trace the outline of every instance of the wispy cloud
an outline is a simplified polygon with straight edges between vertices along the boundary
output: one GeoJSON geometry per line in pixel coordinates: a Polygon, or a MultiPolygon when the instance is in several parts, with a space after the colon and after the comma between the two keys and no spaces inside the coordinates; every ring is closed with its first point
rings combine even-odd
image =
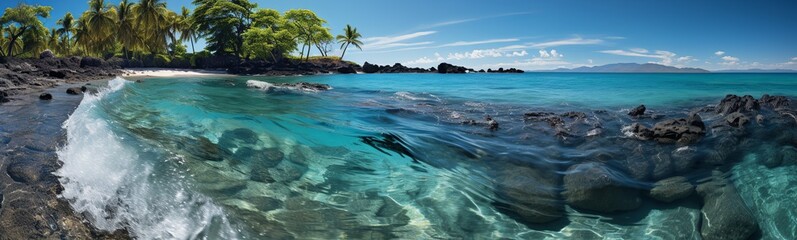
{"type": "Polygon", "coordinates": [[[435,53],[433,58],[432,56],[432,58],[424,56],[424,57],[414,60],[405,62],[403,63],[404,65],[413,66],[432,63],[437,63],[445,60],[439,53],[435,53]]]}
{"type": "Polygon", "coordinates": [[[740,60],[739,58],[727,55],[726,55],[721,58],[724,61],[718,64],[729,66],[736,65],[738,65],[740,60]]]}
{"type": "Polygon", "coordinates": [[[520,40],[516,38],[508,38],[506,39],[494,39],[479,41],[460,41],[441,45],[440,47],[461,46],[479,45],[484,44],[498,43],[515,42],[520,40]]]}
{"type": "Polygon", "coordinates": [[[533,12],[516,12],[514,13],[510,13],[494,15],[476,18],[470,18],[454,20],[447,21],[430,24],[421,26],[415,29],[428,29],[441,27],[460,24],[470,22],[488,19],[505,17],[531,14],[533,12]]]}
{"type": "Polygon", "coordinates": [[[563,55],[555,50],[556,49],[549,51],[543,50],[539,50],[539,58],[544,59],[558,59],[563,57],[563,55]]]}
{"type": "Polygon", "coordinates": [[[717,56],[722,56],[726,53],[723,51],[716,51],[714,54],[717,56]]]}
{"type": "Polygon", "coordinates": [[[529,54],[526,50],[521,50],[523,51],[514,51],[510,53],[506,53],[505,56],[508,57],[521,57],[525,56],[529,54]]]}
{"type": "Polygon", "coordinates": [[[536,48],[546,48],[562,46],[577,45],[593,45],[600,44],[604,42],[602,39],[586,39],[579,37],[575,37],[577,38],[572,38],[553,41],[547,42],[530,44],[529,47],[536,48]]]}
{"type": "Polygon", "coordinates": [[[659,61],[653,63],[656,63],[666,65],[679,65],[694,61],[694,58],[691,56],[685,56],[676,58],[676,54],[672,52],[668,51],[661,50],[657,50],[651,53],[647,49],[636,48],[638,49],[620,50],[608,50],[600,51],[598,52],[609,54],[623,56],[637,57],[650,58],[658,59],[659,61]]]}
{"type": "Polygon", "coordinates": [[[449,53],[446,59],[451,60],[474,59],[479,59],[489,57],[500,57],[504,56],[503,52],[498,49],[478,49],[467,52],[459,53],[449,53]]]}
{"type": "Polygon", "coordinates": [[[401,42],[404,41],[409,40],[425,36],[431,35],[436,33],[436,31],[421,31],[423,32],[418,32],[396,36],[387,36],[366,38],[362,40],[365,42],[363,49],[366,50],[375,50],[391,48],[400,47],[404,47],[424,45],[432,44],[433,42],[429,41],[419,42],[401,42]]]}

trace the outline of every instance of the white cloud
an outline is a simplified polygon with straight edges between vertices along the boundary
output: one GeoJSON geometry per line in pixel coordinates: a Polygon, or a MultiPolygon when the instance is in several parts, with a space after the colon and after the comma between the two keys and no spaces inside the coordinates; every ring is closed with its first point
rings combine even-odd
{"type": "Polygon", "coordinates": [[[404,65],[413,66],[423,64],[436,63],[446,60],[438,53],[434,53],[434,57],[430,58],[425,56],[415,60],[409,61],[403,63],[404,65]]]}
{"type": "Polygon", "coordinates": [[[574,45],[591,45],[600,44],[604,42],[603,40],[599,39],[584,39],[580,37],[575,37],[577,38],[573,38],[553,41],[540,43],[530,44],[529,47],[536,48],[545,48],[561,46],[574,45]]]}
{"type": "Polygon", "coordinates": [[[519,52],[518,51],[514,51],[511,53],[507,53],[506,56],[509,57],[521,57],[529,55],[527,54],[529,53],[525,50],[523,50],[519,52]]]}
{"type": "Polygon", "coordinates": [[[683,56],[685,57],[680,57],[675,60],[679,63],[685,63],[694,61],[698,61],[699,60],[695,59],[691,56],[683,56]]]}
{"type": "Polygon", "coordinates": [[[479,41],[473,41],[467,42],[469,41],[460,41],[441,45],[440,47],[461,46],[479,45],[482,44],[497,43],[514,42],[519,41],[519,39],[513,38],[509,38],[507,39],[494,39],[479,41]]]}
{"type": "Polygon", "coordinates": [[[499,57],[503,56],[503,52],[498,49],[486,49],[482,50],[478,49],[477,50],[473,50],[469,52],[459,53],[449,53],[446,59],[451,60],[474,59],[478,59],[488,57],[499,57]]]}
{"type": "Polygon", "coordinates": [[[791,57],[791,61],[797,61],[797,57],[793,57],[792,59],[791,57]]]}
{"type": "Polygon", "coordinates": [[[559,53],[555,50],[552,50],[549,52],[545,50],[539,50],[539,58],[545,59],[548,58],[553,59],[557,59],[563,57],[563,55],[559,53]]]}
{"type": "Polygon", "coordinates": [[[722,60],[727,61],[739,61],[739,58],[734,57],[730,56],[724,56],[723,55],[722,60]]]}
{"type": "Polygon", "coordinates": [[[642,48],[633,48],[629,49],[630,51],[638,53],[646,53],[650,52],[646,49],[642,48]]]}
{"type": "Polygon", "coordinates": [[[516,61],[508,63],[500,63],[483,65],[483,68],[510,68],[527,69],[525,70],[534,69],[539,69],[565,67],[572,67],[572,64],[566,61],[560,60],[543,60],[538,58],[535,58],[522,61],[516,61]]]}
{"type": "Polygon", "coordinates": [[[666,65],[672,65],[673,59],[676,55],[675,53],[661,50],[657,50],[653,53],[642,53],[631,50],[632,51],[620,50],[605,50],[599,52],[603,53],[622,56],[641,57],[659,59],[659,62],[654,62],[656,63],[666,65]]]}
{"type": "Polygon", "coordinates": [[[722,56],[726,53],[723,51],[716,51],[714,54],[717,56],[722,56]]]}
{"type": "Polygon", "coordinates": [[[390,48],[399,47],[404,47],[426,45],[434,43],[430,41],[420,42],[410,42],[412,43],[401,42],[408,40],[424,36],[425,36],[437,33],[434,31],[422,31],[398,36],[388,37],[384,36],[380,37],[375,37],[367,38],[363,39],[364,44],[363,49],[368,50],[374,50],[390,48]]]}

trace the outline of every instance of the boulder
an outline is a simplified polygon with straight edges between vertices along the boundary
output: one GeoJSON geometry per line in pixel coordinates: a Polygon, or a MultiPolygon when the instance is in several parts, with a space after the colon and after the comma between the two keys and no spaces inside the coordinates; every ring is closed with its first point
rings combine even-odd
{"type": "Polygon", "coordinates": [[[730,126],[738,128],[742,128],[745,125],[750,122],[749,118],[743,114],[738,112],[734,112],[726,116],[725,119],[726,123],[730,126]]]}
{"type": "Polygon", "coordinates": [[[379,66],[377,65],[371,64],[367,62],[366,61],[363,65],[363,72],[366,73],[377,73],[379,70],[379,66]]]}
{"type": "Polygon", "coordinates": [[[764,94],[760,99],[759,101],[761,105],[769,106],[770,107],[774,109],[788,108],[790,106],[790,102],[788,98],[784,96],[771,96],[767,94],[764,94]]]}
{"type": "Polygon", "coordinates": [[[11,101],[7,98],[8,96],[8,94],[4,91],[0,90],[0,103],[11,101]]]}
{"type": "Polygon", "coordinates": [[[645,114],[646,109],[645,105],[641,105],[635,108],[630,111],[629,111],[628,115],[632,116],[633,117],[637,117],[645,114]]]}
{"type": "Polygon", "coordinates": [[[78,95],[83,93],[81,89],[82,88],[76,87],[71,87],[66,90],[66,93],[72,95],[78,95]]]}
{"type": "Polygon", "coordinates": [[[466,73],[467,69],[465,67],[452,65],[453,64],[444,63],[440,63],[437,68],[438,72],[443,74],[450,73],[466,73]]]}
{"type": "Polygon", "coordinates": [[[699,185],[696,190],[699,195],[703,200],[703,206],[701,210],[702,216],[700,231],[704,240],[741,240],[748,239],[759,230],[758,223],[742,199],[737,192],[733,184],[722,176],[721,173],[716,172],[710,181],[699,185]]]}
{"type": "Polygon", "coordinates": [[[653,136],[654,132],[643,125],[639,123],[633,123],[633,124],[629,126],[624,129],[627,133],[629,135],[641,140],[648,140],[653,139],[653,136]]]}
{"type": "Polygon", "coordinates": [[[564,190],[562,194],[566,202],[573,207],[600,212],[609,212],[633,210],[640,206],[639,190],[627,186],[617,177],[618,173],[614,172],[607,166],[600,163],[583,163],[571,166],[564,177],[564,190]]]}
{"type": "Polygon", "coordinates": [[[690,196],[694,193],[694,187],[685,177],[681,176],[677,176],[661,180],[655,183],[649,194],[651,198],[667,203],[686,198],[690,196]]]}
{"type": "Polygon", "coordinates": [[[747,95],[740,97],[736,95],[727,95],[720,103],[715,109],[716,113],[721,114],[728,114],[736,112],[743,113],[761,109],[758,101],[751,96],[747,95]]]}
{"type": "Polygon", "coordinates": [[[48,72],[48,76],[55,78],[58,78],[63,79],[67,77],[67,71],[61,70],[51,70],[48,72]]]}
{"type": "Polygon", "coordinates": [[[51,50],[47,49],[43,51],[39,54],[40,59],[48,59],[53,58],[55,57],[54,53],[51,50]]]}
{"type": "Polygon", "coordinates": [[[499,126],[499,123],[490,116],[489,115],[485,117],[486,125],[487,123],[487,128],[492,131],[494,131],[498,130],[499,126]]]}
{"type": "Polygon", "coordinates": [[[45,93],[47,92],[40,94],[39,97],[40,100],[52,100],[53,97],[52,96],[50,93],[45,93]]]}
{"type": "Polygon", "coordinates": [[[81,68],[88,67],[101,67],[103,63],[103,60],[97,58],[89,57],[82,57],[80,61],[80,66],[81,68]]]}
{"type": "Polygon", "coordinates": [[[668,143],[689,144],[697,142],[705,133],[705,126],[701,119],[698,115],[693,113],[686,119],[672,119],[663,121],[658,123],[654,126],[652,138],[660,143],[668,143]]]}
{"type": "Polygon", "coordinates": [[[353,67],[349,66],[344,66],[346,67],[341,67],[337,69],[338,73],[345,74],[355,74],[356,72],[356,71],[353,67]]]}
{"type": "Polygon", "coordinates": [[[556,220],[564,216],[564,205],[560,199],[559,186],[561,183],[561,179],[555,171],[551,169],[541,169],[522,166],[516,166],[513,165],[500,172],[496,180],[496,189],[497,193],[502,199],[507,201],[508,210],[513,212],[522,218],[522,221],[534,223],[543,223],[556,220]]]}

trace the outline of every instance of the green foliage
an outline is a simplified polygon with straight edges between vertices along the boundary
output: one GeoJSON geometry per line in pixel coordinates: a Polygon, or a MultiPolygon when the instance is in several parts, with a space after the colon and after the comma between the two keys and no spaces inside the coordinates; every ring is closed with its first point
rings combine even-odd
{"type": "MultiPolygon", "coordinates": [[[[69,40],[75,29],[75,23],[73,15],[69,12],[67,12],[64,17],[58,20],[57,23],[59,27],[56,31],[59,37],[69,40]]],[[[62,50],[58,50],[65,55],[71,55],[71,45],[70,41],[63,41],[62,50]]]]}
{"type": "Polygon", "coordinates": [[[352,27],[352,26],[347,24],[346,28],[344,28],[344,34],[336,36],[337,41],[341,44],[341,48],[343,51],[340,58],[342,59],[349,45],[353,45],[362,51],[361,47],[363,43],[359,40],[362,36],[357,30],[357,29],[352,27]]]}
{"type": "Polygon", "coordinates": [[[52,7],[46,6],[37,6],[21,4],[14,8],[6,8],[0,20],[0,26],[8,27],[4,34],[5,56],[13,56],[26,53],[37,49],[46,44],[44,43],[48,30],[38,18],[48,18],[52,7]],[[18,49],[16,53],[13,50],[18,49]]]}
{"type": "Polygon", "coordinates": [[[252,9],[256,8],[256,4],[251,3],[247,0],[194,0],[193,3],[197,6],[192,16],[193,20],[197,27],[198,32],[207,36],[208,49],[219,55],[228,54],[233,54],[237,56],[241,56],[243,51],[243,33],[250,28],[252,9]]]}
{"type": "Polygon", "coordinates": [[[78,28],[80,39],[76,42],[82,47],[85,54],[100,56],[114,51],[115,43],[116,24],[115,20],[117,10],[103,0],[91,0],[89,3],[89,9],[83,13],[78,22],[78,28]]]}
{"type": "Polygon", "coordinates": [[[271,28],[258,28],[256,27],[248,29],[243,35],[244,41],[244,53],[260,59],[273,58],[272,52],[275,46],[272,44],[274,36],[274,33],[271,28]]]}

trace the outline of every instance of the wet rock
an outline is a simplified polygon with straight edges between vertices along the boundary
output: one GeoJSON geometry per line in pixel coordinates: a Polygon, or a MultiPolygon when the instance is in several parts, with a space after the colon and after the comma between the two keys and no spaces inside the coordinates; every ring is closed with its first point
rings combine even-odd
{"type": "Polygon", "coordinates": [[[237,128],[237,129],[225,131],[219,139],[219,146],[224,148],[231,149],[245,145],[252,145],[256,144],[259,140],[258,134],[249,129],[245,128],[237,128]]]}
{"type": "Polygon", "coordinates": [[[717,106],[715,110],[717,114],[728,114],[736,112],[740,112],[742,113],[759,110],[760,108],[758,101],[751,96],[747,95],[740,97],[736,95],[727,95],[717,106]]]}
{"type": "Polygon", "coordinates": [[[315,83],[301,82],[297,82],[299,83],[285,83],[277,84],[274,86],[280,87],[305,91],[315,92],[324,91],[331,89],[330,85],[325,84],[315,83]]]}
{"type": "Polygon", "coordinates": [[[654,132],[643,125],[639,123],[634,123],[628,127],[624,130],[632,136],[638,139],[643,140],[648,140],[653,139],[654,133],[654,132]]]}
{"type": "Polygon", "coordinates": [[[14,181],[22,183],[33,183],[39,181],[44,173],[41,168],[34,165],[26,164],[21,162],[17,162],[9,165],[6,170],[7,173],[14,181]]]}
{"type": "Polygon", "coordinates": [[[42,100],[52,100],[53,97],[52,96],[50,93],[43,93],[39,95],[39,99],[42,100]]]}
{"type": "Polygon", "coordinates": [[[67,94],[74,95],[78,95],[83,93],[84,92],[80,89],[82,88],[75,87],[71,87],[73,88],[68,88],[66,91],[67,94]]]}
{"type": "Polygon", "coordinates": [[[696,164],[698,160],[699,156],[695,148],[689,147],[682,147],[677,149],[671,154],[674,171],[677,173],[685,173],[690,171],[696,164]]]}
{"type": "Polygon", "coordinates": [[[738,112],[734,112],[726,116],[725,119],[726,123],[730,126],[738,128],[741,128],[748,123],[749,123],[749,118],[743,114],[738,112]]]}
{"type": "Polygon", "coordinates": [[[255,206],[258,210],[263,211],[269,211],[278,209],[282,207],[283,203],[283,202],[277,199],[265,196],[254,196],[256,197],[247,198],[246,200],[255,206]]]}
{"type": "Polygon", "coordinates": [[[640,206],[639,190],[628,187],[617,177],[616,173],[603,164],[595,163],[582,163],[570,167],[564,177],[564,190],[562,194],[568,204],[575,207],[583,209],[601,212],[608,212],[632,210],[640,206]]]}
{"type": "Polygon", "coordinates": [[[290,182],[295,181],[299,179],[308,171],[308,167],[296,164],[291,162],[286,161],[274,168],[268,170],[270,176],[274,181],[281,182],[290,182]]]}
{"type": "Polygon", "coordinates": [[[656,124],[653,128],[653,134],[652,138],[658,142],[667,144],[676,143],[684,145],[694,143],[700,140],[700,139],[705,133],[705,127],[700,117],[696,114],[692,114],[686,119],[672,119],[663,121],[656,124]]]}
{"type": "Polygon", "coordinates": [[[487,127],[490,131],[494,131],[498,130],[499,126],[499,123],[490,116],[489,115],[485,117],[485,122],[486,120],[487,127]]]}
{"type": "Polygon", "coordinates": [[[635,108],[630,111],[629,111],[628,115],[633,117],[637,117],[645,114],[646,109],[645,105],[641,105],[635,108]]]}
{"type": "Polygon", "coordinates": [[[276,148],[272,148],[260,150],[255,150],[249,147],[242,147],[237,150],[233,156],[233,158],[239,161],[244,162],[250,163],[254,165],[256,164],[266,168],[271,168],[276,166],[283,160],[284,154],[276,148]]]}
{"type": "Polygon", "coordinates": [[[767,94],[764,94],[760,99],[759,101],[761,105],[769,106],[770,107],[777,110],[777,109],[788,108],[790,105],[790,101],[787,97],[783,96],[771,96],[767,94]]]}
{"type": "Polygon", "coordinates": [[[82,57],[80,61],[80,66],[81,68],[88,67],[101,67],[103,64],[103,60],[97,58],[89,57],[82,57]]]}
{"type": "Polygon", "coordinates": [[[651,174],[651,167],[652,165],[648,158],[644,157],[642,153],[636,153],[626,158],[624,166],[626,167],[626,170],[631,177],[638,180],[646,180],[650,178],[651,174]]]}
{"type": "Polygon", "coordinates": [[[343,74],[355,74],[356,72],[356,70],[351,66],[344,66],[346,67],[341,67],[337,69],[337,72],[343,74]]]}
{"type": "Polygon", "coordinates": [[[709,240],[720,239],[724,240],[731,239],[747,239],[760,229],[754,217],[737,192],[733,184],[716,172],[709,182],[698,185],[697,192],[703,200],[701,228],[700,229],[703,239],[709,240]]]}
{"type": "Polygon", "coordinates": [[[43,51],[42,51],[39,56],[40,59],[47,59],[54,58],[55,56],[53,52],[51,50],[47,49],[43,51]]]}
{"type": "Polygon", "coordinates": [[[500,173],[496,180],[497,186],[496,188],[497,194],[507,201],[509,210],[519,215],[523,221],[534,223],[543,223],[552,221],[561,218],[564,212],[564,205],[560,199],[560,195],[557,189],[561,183],[561,178],[557,175],[555,171],[548,169],[539,169],[521,166],[516,166],[512,165],[500,173]]]}
{"type": "Polygon", "coordinates": [[[528,112],[530,113],[525,113],[524,116],[525,121],[539,121],[548,123],[551,127],[555,127],[557,126],[564,125],[564,120],[560,117],[553,113],[547,112],[528,112]]]}
{"type": "Polygon", "coordinates": [[[756,115],[755,119],[758,124],[760,125],[764,124],[765,120],[765,117],[764,116],[759,114],[760,115],[756,115]]]}
{"type": "Polygon", "coordinates": [[[438,73],[444,74],[449,73],[466,73],[467,71],[466,67],[451,65],[453,64],[444,63],[440,63],[437,68],[438,73]]]}
{"type": "Polygon", "coordinates": [[[673,177],[661,180],[655,183],[653,187],[650,191],[650,197],[657,200],[669,203],[678,200],[683,199],[690,196],[694,193],[694,187],[685,177],[681,176],[673,177]]]}
{"type": "Polygon", "coordinates": [[[223,156],[224,151],[217,145],[212,142],[208,139],[204,137],[200,137],[185,145],[186,150],[197,157],[202,160],[213,161],[221,161],[224,159],[223,156]]]}
{"type": "Polygon", "coordinates": [[[63,70],[51,70],[48,72],[48,76],[50,77],[63,79],[67,77],[68,76],[67,71],[63,70]]]}
{"type": "Polygon", "coordinates": [[[257,166],[253,167],[250,173],[250,180],[260,182],[266,183],[270,183],[277,182],[271,176],[271,175],[268,168],[261,166],[257,166]]]}
{"type": "Polygon", "coordinates": [[[653,179],[657,180],[666,178],[670,176],[674,173],[674,168],[669,153],[659,152],[652,156],[652,160],[653,166],[652,175],[653,179]]]}

